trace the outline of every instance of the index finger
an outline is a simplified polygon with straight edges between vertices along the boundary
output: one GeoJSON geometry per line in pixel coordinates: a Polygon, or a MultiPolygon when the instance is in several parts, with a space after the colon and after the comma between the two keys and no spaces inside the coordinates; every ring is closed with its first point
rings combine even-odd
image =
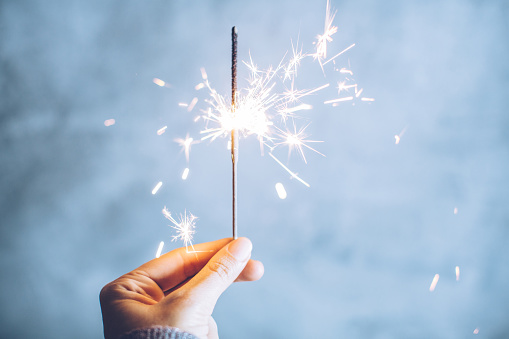
{"type": "Polygon", "coordinates": [[[194,250],[188,251],[192,247],[184,247],[176,249],[146,263],[133,271],[143,272],[151,279],[157,283],[163,292],[172,288],[179,284],[188,278],[193,276],[200,271],[211,258],[222,248],[227,244],[232,241],[232,238],[223,238],[215,241],[193,245],[194,250]]]}

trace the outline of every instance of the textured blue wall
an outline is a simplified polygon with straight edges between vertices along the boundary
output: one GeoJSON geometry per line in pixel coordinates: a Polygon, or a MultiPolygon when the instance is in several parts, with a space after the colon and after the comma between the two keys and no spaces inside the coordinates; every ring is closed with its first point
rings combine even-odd
{"type": "MultiPolygon", "coordinates": [[[[289,164],[312,185],[309,189],[292,179],[267,156],[261,158],[255,141],[246,139],[241,146],[239,190],[240,234],[252,238],[255,257],[265,262],[266,274],[260,282],[233,286],[221,299],[214,313],[222,338],[317,338],[362,338],[467,338],[477,327],[481,338],[508,338],[509,305],[509,210],[509,118],[509,7],[505,1],[421,1],[333,1],[338,28],[330,55],[353,43],[358,44],[339,61],[350,66],[366,95],[377,99],[372,103],[346,103],[334,108],[319,103],[328,98],[320,94],[309,100],[315,105],[309,132],[324,143],[317,146],[327,157],[309,154],[307,166],[296,157],[289,164]],[[283,182],[290,196],[285,200],[277,199],[274,183],[283,182]],[[437,272],[441,276],[435,291],[428,291],[432,279],[437,272]],[[393,136],[408,127],[397,146],[393,136]],[[455,280],[454,266],[461,266],[460,281],[455,280]]],[[[200,129],[178,102],[189,102],[196,94],[194,87],[201,79],[199,68],[204,66],[218,91],[228,93],[229,79],[230,27],[238,25],[240,57],[246,59],[249,51],[260,66],[276,64],[298,35],[306,50],[323,28],[325,1],[164,1],[4,1],[0,3],[0,187],[2,194],[0,208],[0,329],[6,337],[92,338],[103,334],[97,293],[104,284],[153,257],[160,240],[166,240],[165,251],[180,246],[169,242],[172,233],[160,211],[164,205],[176,213],[187,209],[199,216],[196,243],[230,236],[230,161],[223,142],[192,146],[190,179],[179,180],[186,159],[172,139],[200,129]],[[172,88],[160,88],[151,82],[155,76],[173,84],[172,88]],[[165,182],[157,195],[150,194],[157,181],[165,182]],[[168,124],[166,133],[158,137],[154,131],[168,124]],[[116,118],[116,125],[105,128],[103,121],[116,118]]],[[[326,82],[317,65],[307,60],[299,76],[314,86],[326,82]]],[[[248,76],[245,68],[239,68],[240,78],[248,76]]]]}

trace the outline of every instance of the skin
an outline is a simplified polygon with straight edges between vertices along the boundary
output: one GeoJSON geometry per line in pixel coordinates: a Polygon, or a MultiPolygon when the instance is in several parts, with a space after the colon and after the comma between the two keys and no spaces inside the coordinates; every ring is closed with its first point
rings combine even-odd
{"type": "Polygon", "coordinates": [[[102,289],[100,296],[105,338],[117,338],[121,335],[134,329],[150,327],[156,325],[176,327],[204,339],[218,338],[217,326],[212,316],[215,305],[221,294],[235,281],[255,281],[263,276],[264,268],[261,262],[250,259],[252,247],[251,241],[245,237],[232,241],[231,237],[211,242],[194,245],[196,253],[187,253],[185,248],[179,248],[150,261],[108,284],[102,289]]]}

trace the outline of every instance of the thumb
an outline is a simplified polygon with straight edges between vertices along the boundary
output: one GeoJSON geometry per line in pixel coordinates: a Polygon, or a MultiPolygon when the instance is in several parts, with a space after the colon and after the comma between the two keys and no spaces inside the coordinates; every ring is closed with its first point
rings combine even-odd
{"type": "Polygon", "coordinates": [[[198,304],[203,307],[211,314],[217,301],[220,296],[235,280],[240,274],[250,259],[252,248],[252,242],[247,238],[243,237],[234,240],[217,252],[209,261],[203,269],[186,284],[187,294],[198,304]]]}

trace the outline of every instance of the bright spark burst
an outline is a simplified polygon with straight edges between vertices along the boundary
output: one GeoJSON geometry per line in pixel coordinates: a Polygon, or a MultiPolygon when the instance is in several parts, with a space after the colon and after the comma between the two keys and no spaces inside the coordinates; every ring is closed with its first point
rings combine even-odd
{"type": "Polygon", "coordinates": [[[172,237],[172,241],[182,240],[186,248],[186,252],[190,253],[193,252],[193,253],[198,252],[194,248],[192,243],[193,237],[195,233],[195,225],[197,217],[185,211],[183,215],[181,214],[178,221],[174,219],[165,206],[162,211],[163,215],[172,223],[171,227],[176,230],[176,234],[172,237]],[[192,251],[188,251],[188,247],[192,247],[192,251]]]}
{"type": "Polygon", "coordinates": [[[434,291],[438,282],[439,278],[439,274],[435,274],[435,275],[429,288],[429,291],[432,292],[434,291]]]}
{"type": "Polygon", "coordinates": [[[326,11],[325,24],[324,33],[317,36],[316,47],[316,52],[313,57],[318,60],[323,70],[322,60],[327,57],[327,43],[331,42],[333,41],[332,37],[338,30],[337,26],[333,26],[333,21],[336,15],[336,11],[332,12],[330,4],[330,0],[327,0],[326,11]]]}
{"type": "MultiPolygon", "coordinates": [[[[319,34],[314,43],[315,51],[311,53],[304,52],[302,44],[297,37],[296,43],[291,39],[291,50],[285,54],[277,65],[266,68],[258,68],[250,54],[248,60],[243,62],[248,71],[247,86],[238,89],[236,93],[236,107],[233,115],[230,97],[221,95],[211,84],[204,68],[200,68],[202,81],[195,86],[196,90],[208,89],[209,98],[201,101],[206,103],[206,107],[200,107],[201,115],[195,116],[194,122],[204,122],[199,141],[214,141],[219,138],[228,138],[233,130],[237,131],[240,138],[255,137],[259,143],[262,156],[267,152],[274,160],[294,178],[305,185],[310,186],[275,156],[283,148],[288,148],[288,156],[294,150],[299,153],[304,162],[308,163],[304,152],[306,148],[321,155],[324,155],[308,144],[322,141],[308,140],[304,132],[309,125],[309,119],[302,124],[302,113],[312,109],[313,105],[302,101],[331,87],[329,82],[315,87],[300,88],[296,80],[301,66],[307,60],[318,61],[325,77],[324,65],[331,63],[334,76],[346,78],[338,83],[338,94],[353,88],[356,94],[324,101],[336,107],[340,102],[357,100],[370,101],[375,99],[362,97],[363,91],[352,79],[353,71],[348,67],[336,67],[336,59],[354,47],[354,43],[327,60],[328,44],[333,41],[332,36],[339,30],[333,23],[336,13],[331,7],[330,0],[327,0],[324,29],[323,34],[319,34]]],[[[175,139],[186,153],[186,160],[188,164],[191,145],[197,141],[188,135],[185,139],[175,139]]],[[[178,103],[192,112],[199,100],[195,98],[189,103],[178,103]]]]}
{"type": "Polygon", "coordinates": [[[190,135],[188,133],[185,138],[186,139],[178,138],[174,139],[174,141],[178,143],[182,148],[183,151],[185,152],[186,162],[189,163],[189,157],[190,149],[192,145],[197,143],[200,141],[196,141],[192,138],[188,136],[190,135]]]}

